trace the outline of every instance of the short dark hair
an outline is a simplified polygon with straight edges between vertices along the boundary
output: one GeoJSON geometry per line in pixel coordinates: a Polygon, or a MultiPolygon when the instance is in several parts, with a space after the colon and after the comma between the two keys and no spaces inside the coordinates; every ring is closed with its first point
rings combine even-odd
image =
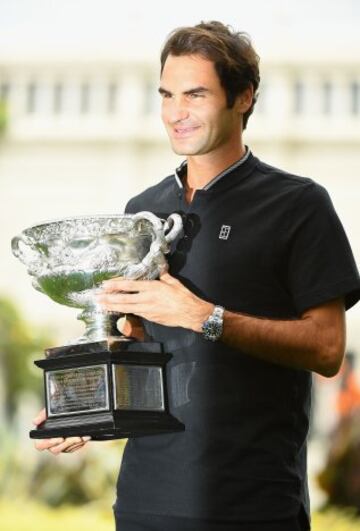
{"type": "Polygon", "coordinates": [[[249,118],[253,111],[257,99],[260,80],[259,67],[259,58],[252,45],[249,35],[243,32],[235,32],[232,27],[217,21],[203,22],[194,26],[176,28],[169,36],[163,47],[160,59],[162,72],[168,55],[180,56],[185,55],[199,55],[213,62],[221,84],[225,91],[228,108],[233,107],[236,97],[249,87],[253,87],[254,94],[251,106],[243,116],[243,129],[245,129],[249,118]]]}

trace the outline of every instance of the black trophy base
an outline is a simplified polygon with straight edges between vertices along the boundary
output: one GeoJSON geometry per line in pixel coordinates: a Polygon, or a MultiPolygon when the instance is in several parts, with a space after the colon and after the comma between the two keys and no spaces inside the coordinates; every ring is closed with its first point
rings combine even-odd
{"type": "Polygon", "coordinates": [[[96,441],[138,437],[173,432],[183,431],[185,426],[170,414],[160,414],[162,415],[151,417],[141,416],[137,419],[133,418],[116,418],[114,419],[104,415],[95,418],[91,414],[91,423],[79,418],[73,419],[68,418],[60,423],[57,423],[51,420],[47,420],[36,429],[30,431],[30,438],[35,439],[55,438],[62,437],[91,436],[91,439],[96,441]]]}
{"type": "Polygon", "coordinates": [[[46,359],[34,362],[44,370],[45,395],[47,419],[35,429],[30,432],[30,438],[37,439],[80,436],[89,436],[94,440],[106,440],[136,437],[182,431],[185,429],[184,425],[169,413],[166,380],[166,364],[172,356],[163,352],[162,345],[156,342],[116,341],[111,340],[49,349],[46,352],[46,359]]]}

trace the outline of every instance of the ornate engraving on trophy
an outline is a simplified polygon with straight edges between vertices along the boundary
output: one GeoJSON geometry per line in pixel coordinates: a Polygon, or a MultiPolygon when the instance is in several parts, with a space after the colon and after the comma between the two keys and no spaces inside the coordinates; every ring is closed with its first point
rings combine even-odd
{"type": "Polygon", "coordinates": [[[165,411],[162,367],[147,366],[125,365],[115,364],[113,368],[114,394],[115,400],[115,409],[126,410],[151,411],[165,411]]]}
{"type": "Polygon", "coordinates": [[[34,287],[58,303],[84,310],[78,317],[86,324],[85,334],[69,343],[75,344],[106,340],[111,336],[124,337],[115,326],[120,315],[113,312],[104,312],[96,301],[96,294],[102,282],[113,277],[121,277],[135,279],[154,279],[168,267],[165,255],[170,251],[170,244],[182,230],[182,217],[174,212],[165,222],[150,212],[140,212],[132,215],[94,216],[77,217],[53,221],[30,227],[12,239],[12,249],[14,254],[26,265],[34,287]]]}
{"type": "Polygon", "coordinates": [[[107,365],[99,365],[49,371],[46,372],[46,384],[48,404],[48,416],[66,415],[86,412],[101,411],[109,409],[107,386],[107,365]]]}
{"type": "Polygon", "coordinates": [[[47,399],[47,419],[29,434],[34,438],[45,438],[89,435],[94,440],[139,436],[184,430],[184,425],[169,413],[165,367],[172,355],[163,351],[163,345],[155,341],[140,341],[123,335],[117,327],[117,321],[123,315],[117,312],[106,312],[96,300],[103,281],[116,277],[138,280],[158,278],[169,267],[165,256],[171,252],[171,244],[182,232],[182,216],[177,213],[170,214],[166,220],[146,211],[133,214],[79,216],[51,221],[29,227],[12,239],[12,251],[26,266],[34,287],[58,303],[81,309],[78,319],[85,323],[84,334],[62,346],[46,349],[46,359],[34,361],[36,365],[45,371],[45,395],[47,399]]]}

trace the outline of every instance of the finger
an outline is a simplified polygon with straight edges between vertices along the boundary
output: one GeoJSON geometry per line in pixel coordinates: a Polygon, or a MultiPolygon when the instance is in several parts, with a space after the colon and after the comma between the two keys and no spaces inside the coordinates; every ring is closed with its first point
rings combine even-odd
{"type": "Polygon", "coordinates": [[[141,327],[142,329],[143,325],[142,320],[138,317],[130,313],[126,314],[125,323],[129,324],[133,327],[141,327]]]}
{"type": "Polygon", "coordinates": [[[49,451],[55,455],[65,451],[69,448],[80,443],[84,444],[81,437],[69,437],[65,439],[63,443],[57,445],[50,448],[49,447],[49,451]]]}
{"type": "Polygon", "coordinates": [[[158,278],[163,279],[165,279],[170,278],[168,279],[175,278],[171,276],[169,272],[165,270],[166,271],[164,271],[160,273],[160,277],[158,278]]]}
{"type": "Polygon", "coordinates": [[[44,407],[33,420],[32,419],[33,424],[37,426],[38,425],[42,423],[47,418],[46,415],[46,411],[44,407]]]}
{"type": "Polygon", "coordinates": [[[148,289],[154,281],[150,281],[146,280],[142,281],[141,280],[119,279],[112,279],[103,282],[102,287],[102,291],[108,292],[117,291],[132,291],[136,292],[140,291],[144,291],[148,289]]]}
{"type": "Polygon", "coordinates": [[[129,337],[133,337],[137,339],[144,340],[144,329],[141,320],[137,317],[131,314],[127,314],[126,318],[122,325],[120,329],[124,335],[129,337]]]}
{"type": "Polygon", "coordinates": [[[164,282],[168,284],[178,284],[180,283],[179,280],[172,276],[167,272],[165,270],[160,276],[160,281],[164,282]]]}
{"type": "Polygon", "coordinates": [[[91,438],[92,437],[81,437],[82,440],[83,441],[77,444],[74,444],[68,447],[64,450],[63,449],[63,453],[70,453],[85,446],[87,443],[91,438]]]}
{"type": "Polygon", "coordinates": [[[120,330],[126,336],[131,336],[132,333],[135,327],[134,327],[127,321],[126,320],[123,324],[123,325],[120,330]]]}
{"type": "Polygon", "coordinates": [[[144,302],[148,299],[147,295],[143,293],[131,293],[133,294],[125,293],[121,293],[117,292],[117,293],[112,292],[112,293],[103,294],[97,296],[97,301],[101,304],[113,304],[111,303],[120,304],[136,304],[144,302]]]}
{"type": "Polygon", "coordinates": [[[146,313],[150,312],[153,307],[153,304],[149,305],[139,304],[128,304],[106,303],[102,303],[102,307],[107,310],[125,314],[132,313],[143,318],[146,313]]]}
{"type": "Polygon", "coordinates": [[[72,453],[76,451],[81,449],[82,448],[87,444],[85,442],[78,445],[75,445],[71,447],[63,453],[72,453]]]}
{"type": "Polygon", "coordinates": [[[70,438],[65,439],[66,447],[62,450],[58,447],[54,447],[54,449],[50,449],[51,452],[55,455],[56,455],[60,453],[71,453],[76,450],[81,448],[87,444],[87,442],[91,440],[91,436],[81,436],[83,437],[79,437],[80,441],[74,444],[71,444],[71,440],[75,439],[74,438],[70,439],[70,438]]]}
{"type": "Polygon", "coordinates": [[[51,448],[64,442],[64,438],[51,438],[49,439],[40,439],[35,442],[35,448],[40,451],[46,450],[51,448]]]}

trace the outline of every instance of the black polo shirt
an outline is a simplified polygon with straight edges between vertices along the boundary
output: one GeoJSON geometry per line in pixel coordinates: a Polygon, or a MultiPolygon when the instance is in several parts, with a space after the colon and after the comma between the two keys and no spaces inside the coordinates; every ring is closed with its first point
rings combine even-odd
{"type": "MultiPolygon", "coordinates": [[[[192,331],[145,322],[146,331],[154,340],[162,341],[173,357],[168,366],[168,375],[171,412],[187,426],[185,432],[128,440],[118,482],[117,511],[174,515],[201,519],[251,521],[285,518],[297,514],[302,504],[309,511],[306,469],[306,440],[309,423],[311,374],[259,360],[243,351],[230,348],[220,341],[212,343],[192,331]]],[[[273,319],[296,319],[308,308],[341,296],[345,298],[346,308],[350,308],[360,298],[360,279],[346,235],[325,189],[310,179],[289,174],[264,163],[248,152],[245,158],[214,179],[205,189],[197,190],[191,205],[185,202],[180,170],[131,200],[125,210],[130,213],[147,210],[165,218],[172,212],[182,213],[185,223],[184,236],[174,242],[169,258],[170,272],[200,297],[233,311],[273,319]]]]}

